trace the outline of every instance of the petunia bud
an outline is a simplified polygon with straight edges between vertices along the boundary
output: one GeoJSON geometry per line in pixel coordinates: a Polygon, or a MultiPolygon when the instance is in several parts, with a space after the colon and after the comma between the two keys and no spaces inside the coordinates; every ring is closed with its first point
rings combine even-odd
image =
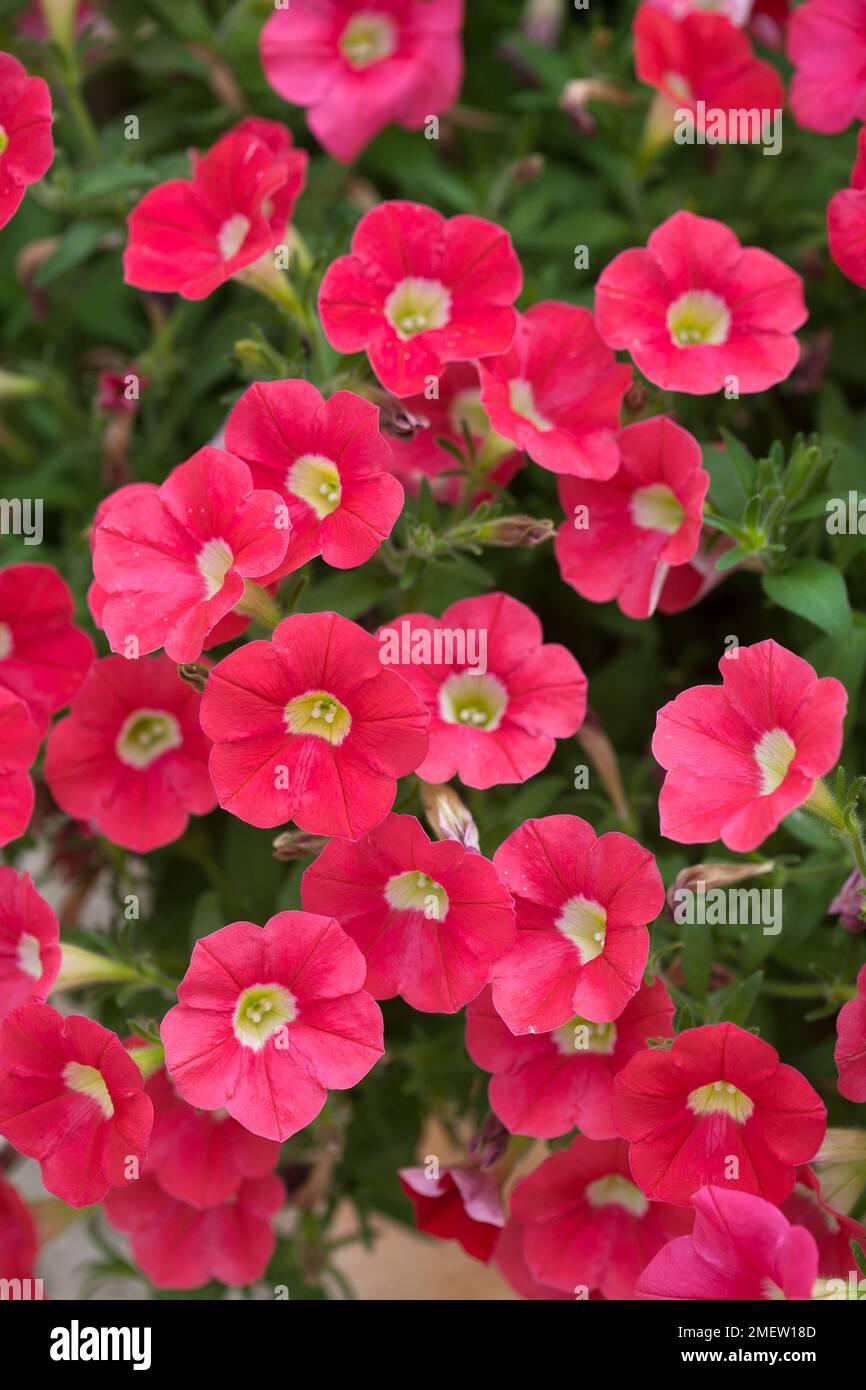
{"type": "Polygon", "coordinates": [[[596,124],[588,109],[588,102],[608,102],[623,106],[629,105],[632,99],[627,90],[613,83],[597,79],[575,79],[567,83],[560,96],[559,105],[582,132],[592,135],[596,129],[596,124]]]}
{"type": "Polygon", "coordinates": [[[468,1155],[477,1161],[482,1169],[489,1169],[498,1163],[504,1156],[508,1148],[510,1136],[508,1131],[499,1119],[491,1115],[470,1139],[467,1145],[468,1155]]]}
{"type": "Polygon", "coordinates": [[[840,927],[845,931],[854,935],[866,931],[866,922],[863,917],[866,900],[864,893],[866,889],[866,880],[856,868],[848,877],[827,909],[828,914],[838,915],[840,927]]]}
{"type": "Polygon", "coordinates": [[[711,862],[697,864],[681,870],[667,894],[668,905],[672,911],[678,902],[677,895],[681,890],[698,891],[703,892],[711,888],[722,887],[772,872],[775,866],[775,861],[762,861],[757,863],[751,862],[711,862]]]}
{"type": "Polygon", "coordinates": [[[630,823],[631,813],[620,771],[616,751],[603,729],[600,721],[593,711],[588,711],[587,716],[576,737],[592,761],[604,788],[621,822],[630,823]]]}
{"type": "Polygon", "coordinates": [[[521,29],[524,36],[532,42],[545,47],[554,47],[561,31],[564,18],[564,0],[526,0],[521,22],[521,29]]]}
{"type": "Polygon", "coordinates": [[[444,784],[439,785],[422,782],[420,793],[426,817],[437,839],[455,839],[468,850],[479,852],[479,839],[477,827],[471,813],[451,786],[444,784]]]}
{"type": "Polygon", "coordinates": [[[327,842],[326,837],[310,834],[301,830],[283,832],[273,840],[273,857],[280,862],[292,862],[313,857],[321,851],[327,842]]]}
{"type": "Polygon", "coordinates": [[[551,539],[556,528],[551,519],[539,519],[519,514],[495,519],[479,526],[478,539],[479,543],[494,546],[510,548],[519,547],[533,548],[551,539]]]}

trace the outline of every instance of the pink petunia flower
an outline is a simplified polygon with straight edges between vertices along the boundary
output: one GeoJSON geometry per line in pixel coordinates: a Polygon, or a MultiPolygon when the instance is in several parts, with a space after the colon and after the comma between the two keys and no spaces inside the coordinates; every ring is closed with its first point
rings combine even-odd
{"type": "MultiPolygon", "coordinates": [[[[524,1227],[510,1217],[501,1234],[494,1253],[495,1263],[507,1281],[523,1299],[534,1301],[559,1301],[572,1300],[575,1296],[573,1290],[558,1289],[535,1278],[526,1261],[523,1249],[524,1227]]],[[[590,1293],[590,1299],[602,1298],[598,1293],[590,1293]]]]}
{"type": "Polygon", "coordinates": [[[478,853],[468,852],[455,840],[432,842],[414,816],[392,814],[360,841],[332,839],[302,877],[302,901],[305,909],[335,917],[364,953],[367,964],[365,987],[377,1000],[401,995],[412,1007],[427,1012],[454,1013],[476,995],[488,978],[491,964],[514,944],[514,910],[510,894],[500,882],[493,865],[478,853]]]}
{"type": "Polygon", "coordinates": [[[839,758],[847,700],[845,688],[834,678],[818,678],[810,664],[770,639],[723,656],[719,663],[723,685],[688,688],[659,711],[652,746],[654,757],[668,771],[659,798],[661,834],[680,843],[709,843],[720,838],[729,849],[745,852],[754,849],[778,826],[782,819],[811,796],[817,779],[832,769],[839,758]]]}
{"type": "Polygon", "coordinates": [[[47,1004],[31,1003],[11,1011],[0,1029],[0,1132],[17,1151],[40,1162],[44,1186],[71,1206],[80,1207],[102,1201],[110,1186],[121,1186],[138,1178],[152,1124],[152,1103],[144,1093],[141,1073],[115,1034],[94,1021],[76,1014],[65,1018],[47,1004]]]}
{"type": "Polygon", "coordinates": [[[809,1161],[819,1148],[826,1126],[826,1109],[817,1094],[800,1073],[780,1060],[771,1044],[731,1023],[720,1023],[690,1029],[678,1036],[669,1050],[649,1049],[635,1055],[617,1075],[614,1085],[614,1116],[620,1133],[631,1142],[630,1163],[635,1182],[653,1199],[685,1204],[698,1188],[711,1184],[761,1196],[778,1205],[792,1192],[795,1166],[809,1161]]]}
{"type": "Polygon", "coordinates": [[[514,1188],[511,1200],[512,1217],[522,1228],[522,1253],[533,1277],[540,1283],[571,1292],[599,1290],[607,1299],[632,1300],[635,1282],[652,1254],[691,1227],[691,1214],[659,1202],[650,1202],[635,1184],[628,1167],[628,1146],[619,1139],[599,1141],[577,1136],[566,1150],[555,1152],[514,1188]]]}
{"type": "Polygon", "coordinates": [[[338,614],[325,612],[290,616],[275,628],[271,641],[254,641],[224,658],[209,674],[201,711],[202,729],[215,742],[209,769],[221,806],[249,823],[266,829],[292,821],[312,834],[358,838],[384,819],[393,804],[397,778],[416,770],[426,753],[428,714],[407,681],[381,664],[378,644],[372,636],[338,614]]]}
{"type": "Polygon", "coordinates": [[[415,689],[430,712],[430,746],[426,757],[416,770],[421,779],[438,784],[458,775],[465,784],[479,788],[525,781],[543,769],[553,755],[556,739],[572,736],[582,724],[586,708],[586,677],[573,655],[559,644],[544,644],[540,621],[527,606],[502,592],[457,601],[438,619],[422,613],[407,614],[379,633],[383,660],[394,666],[415,689]]]}
{"type": "Polygon", "coordinates": [[[22,202],[26,187],[42,179],[52,164],[54,153],[51,94],[47,83],[41,78],[28,76],[20,62],[9,53],[0,52],[0,229],[9,222],[22,202]]]}
{"type": "Polygon", "coordinates": [[[693,1234],[677,1237],[655,1254],[636,1283],[636,1297],[644,1300],[810,1300],[818,1274],[818,1252],[813,1236],[802,1226],[792,1225],[773,1203],[745,1192],[731,1191],[716,1185],[704,1186],[692,1196],[695,1218],[693,1234]]]}
{"type": "Polygon", "coordinates": [[[691,111],[697,130],[704,130],[711,118],[713,134],[724,135],[727,144],[756,138],[761,126],[740,130],[739,113],[753,111],[771,116],[784,105],[784,87],[773,65],[755,58],[748,38],[725,15],[690,10],[680,18],[673,18],[653,4],[641,4],[633,26],[636,74],[640,80],[663,94],[677,111],[691,111]]]}
{"type": "Polygon", "coordinates": [[[148,378],[141,375],[135,363],[131,363],[122,370],[104,370],[98,374],[95,402],[96,408],[101,412],[110,416],[128,416],[136,414],[139,408],[140,394],[148,385],[148,378]],[[129,390],[134,383],[135,391],[129,390]]]}
{"type": "Polygon", "coordinates": [[[548,301],[536,304],[518,318],[516,334],[509,352],[480,361],[481,402],[496,432],[527,452],[536,463],[554,473],[599,479],[611,478],[620,464],[615,437],[621,404],[633,378],[630,368],[617,363],[609,349],[601,342],[589,310],[560,302],[548,301]]]}
{"type": "Polygon", "coordinates": [[[505,1223],[505,1217],[500,1190],[491,1174],[478,1168],[455,1166],[440,1169],[435,1176],[424,1168],[406,1168],[399,1171],[400,1186],[415,1208],[415,1216],[417,1229],[442,1240],[456,1239],[470,1256],[484,1263],[490,1262],[505,1223]]]}
{"type": "Polygon", "coordinates": [[[351,254],[334,260],[324,275],[317,302],[326,339],[341,353],[367,350],[371,367],[385,387],[400,398],[424,391],[450,361],[473,359],[505,352],[513,340],[517,319],[512,305],[522,286],[522,270],[507,231],[493,223],[469,214],[446,219],[427,205],[404,201],[380,203],[362,218],[353,234],[351,254]]]}
{"type": "MultiPolygon", "coordinates": [[[[148,499],[154,492],[153,484],[134,483],[122,486],[101,500],[96,510],[89,538],[91,554],[94,550],[96,533],[112,508],[121,501],[125,503],[138,495],[148,499]]],[[[233,610],[216,624],[204,639],[203,646],[205,650],[236,638],[248,628],[252,618],[233,610]]],[[[89,610],[96,626],[104,629],[103,614],[109,595],[94,579],[87,590],[87,601],[89,610]]],[[[278,581],[263,585],[271,596],[276,592],[278,581]]]]}
{"type": "Polygon", "coordinates": [[[842,929],[851,934],[860,934],[866,930],[866,925],[861,914],[866,903],[864,892],[866,888],[866,879],[856,867],[850,873],[826,909],[828,915],[837,915],[842,929]]]}
{"type": "Polygon", "coordinates": [[[318,554],[334,568],[354,568],[368,560],[390,533],[403,506],[403,489],[391,472],[391,450],[380,432],[378,407],[351,392],[341,390],[325,401],[313,385],[301,379],[253,383],[233,408],[226,427],[226,447],[248,464],[256,487],[268,488],[284,497],[293,526],[283,572],[294,571],[318,554]]]}
{"type": "Polygon", "coordinates": [[[464,0],[429,0],[422,5],[406,0],[318,0],[315,5],[280,7],[265,24],[259,44],[266,80],[286,101],[307,108],[310,129],[328,153],[347,164],[388,124],[394,122],[413,130],[422,128],[432,115],[444,113],[458,97],[463,77],[462,29],[464,0]]]}
{"type": "Polygon", "coordinates": [[[174,469],[161,486],[139,485],[127,490],[104,510],[92,536],[94,577],[104,598],[100,618],[113,652],[135,657],[164,647],[167,656],[179,663],[196,661],[212,630],[243,598],[246,579],[267,582],[284,562],[291,523],[285,503],[275,491],[255,490],[249,468],[238,458],[220,449],[205,447],[174,469]]]}
{"type": "Polygon", "coordinates": [[[44,1002],[56,978],[60,965],[59,928],[55,913],[34,887],[29,873],[20,874],[10,867],[0,867],[0,1022],[13,1009],[30,1002],[44,1002]]]}
{"type": "Polygon", "coordinates": [[[68,585],[50,565],[23,563],[0,571],[0,684],[25,702],[41,735],[47,730],[52,714],[66,705],[79,687],[94,655],[93,644],[84,632],[72,625],[73,601],[68,585]]]}
{"type": "Polygon", "coordinates": [[[847,1279],[856,1266],[850,1243],[854,1239],[866,1250],[866,1228],[858,1221],[830,1206],[824,1199],[817,1175],[809,1165],[803,1165],[796,1170],[794,1187],[791,1194],[782,1205],[781,1211],[789,1221],[803,1227],[812,1234],[818,1249],[818,1274],[824,1279],[847,1279]]]}
{"type": "Polygon", "coordinates": [[[759,248],[743,248],[732,231],[720,222],[680,210],[651,233],[646,249],[631,249],[615,257],[602,272],[597,285],[595,310],[597,330],[610,348],[629,350],[637,366],[655,386],[695,394],[709,394],[733,383],[743,393],[763,391],[788,377],[799,359],[799,345],[793,334],[807,319],[801,277],[774,256],[759,248]]]}
{"type": "Polygon", "coordinates": [[[24,834],[30,821],[35,799],[34,788],[28,771],[37,757],[40,740],[39,733],[24,702],[0,685],[0,848],[24,834]]]}
{"type": "Polygon", "coordinates": [[[276,1175],[244,1179],[232,1196],[222,1203],[200,1207],[178,1200],[163,1189],[152,1173],[145,1173],[138,1182],[126,1189],[113,1189],[104,1202],[104,1212],[109,1225],[130,1236],[131,1257],[155,1287],[170,1289],[196,1289],[214,1279],[230,1287],[243,1287],[262,1278],[276,1246],[272,1220],[285,1201],[285,1188],[276,1175]]]}
{"type": "Polygon", "coordinates": [[[129,237],[124,256],[124,282],[144,290],[179,293],[184,299],[203,299],[230,278],[255,262],[284,240],[295,202],[304,187],[308,155],[292,147],[292,135],[282,124],[249,117],[225,134],[203,157],[192,153],[193,175],[190,180],[177,179],[161,184],[149,191],[128,216],[129,237]]]}
{"type": "Polygon", "coordinates": [[[0,1300],[14,1299],[14,1292],[6,1287],[5,1281],[32,1279],[38,1250],[38,1237],[35,1223],[28,1207],[12,1184],[0,1173],[0,1282],[0,1300]]]}
{"type": "Polygon", "coordinates": [[[616,831],[597,837],[589,823],[574,815],[556,815],[525,822],[503,842],[493,860],[502,882],[512,891],[516,905],[517,941],[514,950],[494,965],[492,985],[493,1005],[513,1034],[544,1033],[570,1025],[575,1017],[603,1025],[619,1017],[639,989],[648,954],[649,936],[646,925],[658,915],[664,904],[664,887],[653,856],[628,836],[616,831]]]}
{"type": "Polygon", "coordinates": [[[790,103],[795,119],[800,126],[826,135],[845,130],[855,119],[866,120],[866,88],[862,77],[866,60],[866,0],[807,0],[793,11],[787,27],[787,54],[795,70],[790,91],[790,103]]]}
{"type": "Polygon", "coordinates": [[[184,834],[190,814],[205,815],[216,806],[217,799],[206,770],[210,745],[199,725],[200,694],[178,677],[176,666],[164,656],[136,661],[114,656],[95,661],[72,703],[70,714],[54,727],[48,739],[45,762],[45,779],[56,802],[68,815],[91,823],[109,840],[141,854],[172,842],[184,834]]]}
{"type": "Polygon", "coordinates": [[[649,985],[643,984],[614,1022],[595,1024],[578,1016],[550,1032],[515,1036],[496,1012],[490,989],[486,989],[468,1006],[466,1044],[470,1057],[480,1068],[493,1073],[488,1092],[491,1108],[510,1132],[548,1140],[578,1128],[592,1140],[618,1137],[612,1106],[614,1076],[632,1056],[646,1046],[649,1038],[671,1038],[674,1007],[660,978],[649,985]]]}
{"type": "Polygon", "coordinates": [[[383,1053],[382,1012],[364,988],[365,964],[362,954],[335,920],[305,912],[282,912],[271,918],[262,929],[250,922],[235,922],[197,941],[188,970],[178,988],[179,1003],[168,1012],[161,1025],[167,1069],[183,1099],[204,1110],[222,1109],[254,1134],[281,1142],[311,1123],[326,1102],[328,1089],[347,1089],[359,1083],[383,1053]]]}
{"type": "Polygon", "coordinates": [[[279,1158],[279,1144],[251,1132],[228,1115],[194,1108],[181,1097],[166,1072],[161,1069],[148,1079],[145,1090],[154,1105],[154,1120],[145,1169],[145,1176],[153,1176],[165,1195],[196,1208],[220,1206],[234,1198],[247,1180],[263,1178],[272,1173],[279,1158]]]}
{"type": "Polygon", "coordinates": [[[831,256],[842,272],[857,285],[866,288],[866,126],[862,126],[858,135],[856,160],[851,175],[851,186],[836,193],[830,201],[827,211],[828,239],[831,256]]]}
{"type": "Polygon", "coordinates": [[[866,1102],[866,965],[858,974],[856,997],[845,1003],[838,1014],[837,1023],[837,1041],[835,1051],[835,1060],[838,1072],[838,1090],[846,1099],[857,1102],[866,1102]]]}
{"type": "Polygon", "coordinates": [[[700,539],[703,502],[709,486],[709,474],[703,469],[700,446],[689,432],[662,415],[626,427],[615,437],[622,462],[615,477],[606,482],[563,477],[559,483],[559,494],[566,518],[556,537],[556,554],[563,579],[585,598],[601,603],[616,597],[620,609],[631,618],[645,619],[654,612],[671,568],[685,564],[695,555],[700,539]]]}
{"type": "MultiPolygon", "coordinates": [[[[524,456],[507,440],[496,433],[482,404],[478,366],[468,362],[456,362],[449,365],[435,384],[435,395],[423,393],[405,398],[402,403],[405,414],[418,425],[410,436],[390,438],[392,469],[410,495],[417,496],[423,479],[428,481],[433,497],[452,506],[460,500],[464,480],[456,474],[457,463],[452,453],[441,447],[438,441],[445,438],[462,451],[466,449],[465,429],[471,437],[479,464],[486,467],[486,478],[501,487],[507,486],[524,461],[524,456]]],[[[483,485],[469,498],[472,506],[491,496],[490,488],[483,485]]]]}
{"type": "Polygon", "coordinates": [[[711,13],[720,15],[729,20],[731,24],[741,27],[748,22],[753,6],[754,0],[648,0],[652,7],[676,20],[681,20],[691,13],[711,13]]]}

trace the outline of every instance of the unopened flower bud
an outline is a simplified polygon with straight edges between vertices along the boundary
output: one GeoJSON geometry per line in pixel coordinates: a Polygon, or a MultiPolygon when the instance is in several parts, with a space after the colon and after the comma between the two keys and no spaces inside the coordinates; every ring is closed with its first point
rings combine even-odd
{"type": "Polygon", "coordinates": [[[544,47],[554,47],[558,39],[562,27],[564,16],[565,0],[526,0],[521,22],[522,33],[530,41],[544,47]]]}
{"type": "Polygon", "coordinates": [[[605,733],[598,716],[590,709],[577,736],[578,741],[591,760],[596,771],[620,821],[628,824],[631,819],[631,813],[621,774],[617,755],[612,743],[605,733]]]}
{"type": "Polygon", "coordinates": [[[301,830],[285,832],[277,836],[273,842],[273,857],[281,862],[293,862],[304,859],[311,858],[321,852],[327,842],[326,837],[310,834],[301,830]]]}
{"type": "Polygon", "coordinates": [[[678,904],[677,893],[683,890],[702,893],[709,889],[723,887],[772,872],[775,867],[775,861],[763,861],[759,862],[708,862],[690,866],[680,871],[668,892],[667,901],[672,912],[678,904]]]}
{"type": "Polygon", "coordinates": [[[866,930],[866,922],[863,917],[863,913],[866,908],[866,880],[856,868],[849,876],[827,909],[828,913],[839,917],[839,924],[845,932],[858,935],[866,930]]]}
{"type": "Polygon", "coordinates": [[[454,789],[446,784],[431,784],[422,782],[420,794],[426,817],[436,838],[441,840],[454,839],[470,851],[479,851],[479,839],[477,827],[471,814],[454,789]]]}
{"type": "Polygon", "coordinates": [[[551,539],[555,532],[555,523],[549,519],[540,519],[518,514],[495,519],[480,526],[478,539],[482,544],[501,547],[526,547],[533,548],[551,539]]]}
{"type": "Polygon", "coordinates": [[[481,1169],[489,1169],[499,1162],[507,1151],[510,1136],[508,1131],[499,1119],[491,1115],[470,1139],[467,1145],[467,1153],[477,1161],[481,1169]]]}
{"type": "Polygon", "coordinates": [[[602,79],[575,79],[567,83],[560,96],[559,104],[579,129],[588,134],[594,133],[596,124],[588,109],[588,102],[608,102],[623,106],[631,104],[632,98],[627,89],[602,79]]]}

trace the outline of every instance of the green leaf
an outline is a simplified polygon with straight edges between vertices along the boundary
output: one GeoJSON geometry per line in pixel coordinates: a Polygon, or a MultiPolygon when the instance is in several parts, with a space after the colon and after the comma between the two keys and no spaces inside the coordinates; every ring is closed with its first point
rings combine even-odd
{"type": "Polygon", "coordinates": [[[713,994],[711,998],[719,1021],[729,1021],[741,1026],[746,1022],[759,995],[764,973],[759,970],[750,975],[741,985],[737,983],[713,994]]]}
{"type": "Polygon", "coordinates": [[[63,234],[57,247],[51,255],[45,260],[34,278],[37,286],[45,287],[67,271],[84,262],[95,251],[102,236],[111,229],[113,224],[105,221],[82,221],[72,225],[68,231],[63,234]]]}
{"type": "Polygon", "coordinates": [[[701,1001],[706,997],[714,951],[714,943],[712,927],[697,923],[682,926],[682,945],[681,960],[686,987],[689,993],[701,1001]]]}
{"type": "Polygon", "coordinates": [[[720,434],[729,458],[734,467],[746,495],[754,490],[757,474],[757,463],[747,447],[726,429],[721,427],[720,434]]]}
{"type": "Polygon", "coordinates": [[[801,559],[783,573],[763,575],[763,588],[768,597],[778,605],[813,623],[833,637],[846,639],[851,632],[851,615],[847,591],[844,580],[837,570],[827,562],[815,559],[801,559]]]}

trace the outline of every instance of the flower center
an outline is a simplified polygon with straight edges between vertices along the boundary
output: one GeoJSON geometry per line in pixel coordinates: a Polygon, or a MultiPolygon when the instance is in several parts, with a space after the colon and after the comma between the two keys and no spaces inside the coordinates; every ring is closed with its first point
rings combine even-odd
{"type": "Polygon", "coordinates": [[[76,1093],[86,1096],[98,1105],[106,1119],[110,1119],[114,1114],[114,1105],[104,1078],[98,1069],[86,1064],[70,1061],[65,1066],[62,1073],[67,1088],[76,1093]]]}
{"type": "Polygon", "coordinates": [[[499,727],[508,702],[507,689],[495,675],[463,672],[450,675],[439,689],[439,715],[445,722],[461,724],[487,732],[493,731],[499,727]]]}
{"type": "Polygon", "coordinates": [[[234,1033],[239,1042],[255,1051],[260,1050],[271,1036],[281,1027],[297,1018],[297,1007],[295,998],[288,990],[277,984],[260,985],[256,984],[243,991],[238,1000],[233,1023],[234,1033]]]}
{"type": "Polygon", "coordinates": [[[649,1207],[649,1200],[635,1184],[620,1174],[611,1174],[588,1183],[585,1189],[585,1196],[588,1203],[595,1208],[612,1205],[620,1207],[636,1218],[643,1218],[649,1207]]]}
{"type": "Polygon", "coordinates": [[[730,1116],[739,1124],[745,1123],[754,1112],[754,1103],[747,1095],[739,1090],[731,1083],[719,1080],[694,1089],[687,1097],[687,1106],[698,1116],[720,1113],[730,1116]]]}
{"type": "Polygon", "coordinates": [[[451,306],[451,293],[440,281],[417,277],[408,277],[396,285],[386,299],[384,309],[385,315],[401,340],[408,340],[421,333],[445,327],[450,322],[451,306]]]}
{"type": "Polygon", "coordinates": [[[341,504],[341,486],[339,473],[336,464],[324,455],[310,453],[298,457],[287,472],[285,486],[290,493],[308,504],[320,520],[329,515],[341,504]]]}
{"type": "Polygon", "coordinates": [[[236,213],[221,224],[217,236],[218,247],[223,261],[229,261],[237,255],[244,243],[251,226],[249,219],[243,213],[236,213]]]}
{"type": "Polygon", "coordinates": [[[220,538],[213,538],[204,544],[197,557],[197,567],[205,582],[206,598],[210,599],[220,592],[225,582],[225,578],[233,563],[234,557],[229,545],[220,538]]]}
{"type": "Polygon", "coordinates": [[[320,690],[312,690],[300,695],[289,701],[285,707],[284,718],[289,732],[298,735],[314,735],[327,740],[334,745],[341,745],[351,729],[351,717],[347,709],[332,695],[320,690]]]}
{"type": "Polygon", "coordinates": [[[784,781],[789,767],[796,753],[796,746],[787,733],[782,728],[775,728],[764,733],[754,748],[754,756],[759,768],[762,780],[761,795],[765,796],[773,793],[784,781]]]}
{"type": "Polygon", "coordinates": [[[120,760],[128,766],[141,770],[145,769],[163,754],[168,751],[182,746],[183,740],[178,720],[168,712],[146,709],[139,709],[131,713],[124,722],[115,742],[115,750],[120,760]]]}
{"type": "Polygon", "coordinates": [[[529,381],[520,378],[511,380],[509,384],[509,396],[511,409],[517,414],[527,419],[540,431],[550,431],[554,426],[536,410],[533,389],[529,381]]]}
{"type": "Polygon", "coordinates": [[[710,291],[692,290],[681,295],[670,304],[667,313],[667,324],[673,343],[681,349],[697,345],[718,345],[724,343],[728,336],[731,320],[730,311],[722,298],[710,291]]]}
{"type": "Polygon", "coordinates": [[[1,124],[0,127],[0,157],[4,153],[9,143],[9,138],[5,129],[1,124]]]}
{"type": "Polygon", "coordinates": [[[22,932],[18,942],[17,953],[17,961],[19,969],[24,973],[36,979],[40,978],[42,974],[41,949],[39,940],[30,933],[22,932]]]}
{"type": "Polygon", "coordinates": [[[631,519],[636,527],[648,530],[657,530],[673,535],[679,530],[685,514],[684,510],[671,488],[663,483],[654,483],[638,489],[632,495],[630,506],[631,519]]]}
{"type": "Polygon", "coordinates": [[[13,641],[12,632],[8,625],[0,622],[0,660],[5,660],[12,654],[14,645],[13,641]]]}
{"type": "Polygon", "coordinates": [[[375,11],[360,11],[349,20],[339,39],[339,49],[352,68],[361,69],[391,56],[397,48],[397,29],[389,16],[375,11]]]}
{"type": "Polygon", "coordinates": [[[390,877],[385,885],[384,894],[386,901],[391,908],[400,911],[420,911],[429,920],[444,921],[449,909],[449,899],[446,890],[438,883],[425,874],[416,870],[409,870],[390,877]]]}
{"type": "Polygon", "coordinates": [[[570,1022],[552,1031],[553,1041],[560,1054],[566,1056],[583,1053],[591,1053],[610,1056],[615,1050],[617,1035],[615,1022],[597,1023],[586,1020],[580,1016],[575,1016],[570,1022]]]}
{"type": "Polygon", "coordinates": [[[596,901],[578,895],[566,900],[554,925],[573,942],[579,953],[581,964],[585,965],[603,953],[606,931],[606,909],[596,901]]]}

